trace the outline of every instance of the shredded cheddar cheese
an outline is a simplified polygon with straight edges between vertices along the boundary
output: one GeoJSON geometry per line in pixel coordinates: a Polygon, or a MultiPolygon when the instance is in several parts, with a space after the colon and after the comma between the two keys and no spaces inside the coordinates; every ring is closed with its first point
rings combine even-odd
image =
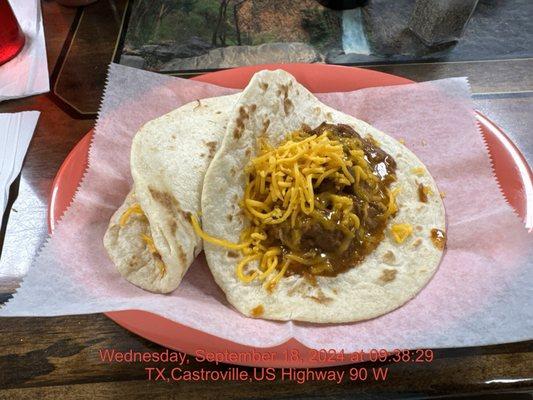
{"type": "Polygon", "coordinates": [[[216,238],[209,235],[202,230],[196,217],[193,214],[191,217],[191,221],[193,228],[198,236],[204,240],[216,245],[227,248],[231,249],[238,250],[242,249],[248,246],[248,243],[236,244],[230,242],[226,240],[216,238]]]}
{"type": "MultiPolygon", "coordinates": [[[[248,177],[253,177],[247,183],[243,205],[246,215],[258,225],[273,225],[281,223],[291,217],[291,225],[294,226],[294,222],[301,213],[311,215],[315,208],[314,189],[320,185],[324,179],[333,175],[340,185],[352,185],[356,183],[356,179],[348,169],[354,166],[353,161],[345,158],[342,146],[339,142],[329,139],[326,133],[319,136],[312,135],[305,139],[298,141],[297,132],[295,137],[275,149],[263,140],[260,144],[260,156],[253,160],[246,170],[248,177]],[[283,202],[280,207],[276,200],[283,202]]],[[[346,219],[356,221],[358,217],[354,214],[350,215],[351,205],[346,202],[350,199],[346,197],[337,196],[335,200],[335,207],[346,210],[346,219]]],[[[369,175],[359,165],[355,170],[356,174],[369,175]]]]}
{"type": "Polygon", "coordinates": [[[236,276],[241,282],[249,283],[255,280],[261,282],[266,290],[272,291],[292,264],[307,266],[311,274],[320,274],[332,268],[323,258],[295,254],[269,241],[268,233],[281,223],[296,236],[301,235],[296,222],[306,218],[319,222],[326,230],[339,232],[343,237],[337,250],[339,254],[347,250],[356,234],[362,238],[365,234],[361,222],[368,212],[368,208],[356,212],[355,196],[362,198],[367,203],[377,197],[384,203],[379,215],[384,220],[398,211],[396,200],[399,189],[387,190],[381,193],[368,188],[375,188],[380,178],[371,167],[363,150],[355,147],[349,148],[339,140],[332,138],[331,131],[306,136],[300,131],[294,132],[277,147],[273,147],[263,139],[258,140],[258,156],[251,160],[245,169],[246,181],[243,198],[239,205],[250,223],[241,233],[238,244],[211,236],[202,230],[196,217],[191,216],[191,223],[197,235],[207,242],[233,250],[240,250],[243,256],[236,268],[236,276]],[[331,192],[317,194],[318,187],[326,180],[332,188],[331,192]],[[327,218],[329,212],[339,217],[333,220],[327,218]],[[342,191],[348,188],[353,195],[347,195],[342,191]],[[329,204],[326,209],[323,202],[329,204]]]}
{"type": "Polygon", "coordinates": [[[151,254],[155,256],[155,261],[157,266],[160,271],[160,275],[161,277],[165,275],[166,271],[166,267],[164,263],[162,261],[160,255],[155,246],[153,239],[149,236],[145,234],[141,234],[141,237],[146,244],[148,250],[151,254]]]}
{"type": "Polygon", "coordinates": [[[415,167],[411,169],[411,172],[416,175],[421,176],[424,174],[424,168],[420,167],[415,167]]]}
{"type": "Polygon", "coordinates": [[[406,223],[401,223],[399,224],[393,224],[391,227],[391,233],[396,242],[400,244],[404,242],[408,236],[412,234],[413,230],[412,226],[410,224],[406,223]]]}
{"type": "Polygon", "coordinates": [[[127,208],[121,216],[119,220],[119,223],[120,227],[124,227],[133,213],[134,214],[144,215],[143,211],[138,203],[133,203],[132,205],[127,208]]]}
{"type": "MultiPolygon", "coordinates": [[[[157,266],[160,272],[161,277],[165,275],[166,271],[166,267],[161,258],[152,238],[145,234],[141,234],[141,237],[145,244],[148,250],[154,257],[157,266]]],[[[145,215],[139,203],[134,203],[127,208],[121,216],[119,220],[119,226],[124,227],[127,223],[132,214],[145,215]]]]}
{"type": "Polygon", "coordinates": [[[141,237],[145,243],[149,252],[153,254],[158,252],[157,251],[157,250],[154,243],[152,238],[149,236],[145,234],[141,234],[141,237]]]}

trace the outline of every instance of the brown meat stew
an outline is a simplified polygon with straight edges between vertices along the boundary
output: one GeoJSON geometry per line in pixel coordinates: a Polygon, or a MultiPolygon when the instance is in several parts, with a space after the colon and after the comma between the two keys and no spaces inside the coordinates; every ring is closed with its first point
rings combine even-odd
{"type": "Polygon", "coordinates": [[[334,276],[358,264],[377,247],[383,238],[388,218],[394,215],[397,210],[394,195],[390,189],[391,183],[395,181],[396,162],[391,156],[381,149],[376,141],[370,137],[364,139],[349,125],[323,123],[313,130],[305,126],[299,134],[302,140],[314,134],[318,136],[326,132],[329,138],[342,144],[345,160],[351,162],[350,173],[358,178],[354,184],[339,184],[338,180],[325,178],[315,190],[315,210],[309,215],[300,215],[293,228],[289,220],[279,224],[268,226],[266,246],[281,247],[283,254],[288,255],[291,261],[287,274],[334,276]],[[359,220],[358,227],[347,228],[341,221],[343,217],[343,211],[339,203],[351,208],[351,213],[355,214],[359,220]]]}

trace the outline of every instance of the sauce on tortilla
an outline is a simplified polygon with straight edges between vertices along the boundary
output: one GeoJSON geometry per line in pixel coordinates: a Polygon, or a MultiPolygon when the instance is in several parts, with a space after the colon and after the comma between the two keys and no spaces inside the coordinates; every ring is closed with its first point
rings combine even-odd
{"type": "Polygon", "coordinates": [[[419,201],[425,203],[427,203],[428,199],[426,187],[421,183],[419,183],[418,188],[418,193],[419,201]]]}
{"type": "Polygon", "coordinates": [[[435,228],[431,230],[431,239],[435,247],[440,250],[443,250],[445,246],[446,242],[446,235],[444,231],[435,228]]]}
{"type": "Polygon", "coordinates": [[[384,237],[384,231],[389,217],[394,214],[386,213],[390,202],[390,184],[395,181],[396,162],[391,156],[381,149],[372,138],[363,138],[349,125],[323,123],[315,129],[304,127],[296,140],[304,140],[313,135],[320,136],[325,133],[331,140],[342,144],[345,160],[351,161],[352,166],[348,167],[353,176],[360,176],[355,184],[343,184],[335,179],[325,178],[314,190],[315,210],[309,214],[301,213],[293,226],[289,218],[280,224],[268,225],[266,229],[267,237],[263,245],[268,248],[281,247],[283,257],[292,260],[286,274],[334,276],[358,264],[375,249],[384,237]],[[358,217],[359,222],[358,227],[346,223],[345,218],[347,209],[358,217]],[[356,171],[356,166],[361,166],[364,171],[356,171]]]}

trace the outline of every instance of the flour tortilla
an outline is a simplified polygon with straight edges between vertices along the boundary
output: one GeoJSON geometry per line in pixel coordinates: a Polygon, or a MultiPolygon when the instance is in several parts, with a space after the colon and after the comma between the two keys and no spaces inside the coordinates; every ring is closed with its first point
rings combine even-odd
{"type": "Polygon", "coordinates": [[[276,146],[291,132],[306,124],[313,128],[323,122],[348,124],[364,137],[370,135],[397,161],[397,181],[392,187],[401,186],[401,191],[397,198],[399,211],[390,223],[411,223],[414,233],[401,244],[394,242],[387,228],[384,240],[362,263],[335,277],[318,277],[316,287],[298,275],[283,278],[270,295],[259,282],[244,283],[237,279],[235,272],[236,266],[241,257],[224,248],[205,243],[207,261],[216,281],[225,293],[229,302],[242,313],[251,317],[253,308],[262,306],[264,311],[260,318],[279,320],[293,320],[323,323],[336,323],[357,321],[372,318],[394,310],[412,298],[425,286],[437,269],[442,253],[430,240],[431,229],[445,230],[445,214],[443,204],[434,180],[420,160],[402,144],[364,122],[337,111],[321,103],[288,73],[279,70],[259,72],[254,76],[236,104],[228,124],[226,135],[205,176],[202,197],[203,228],[208,234],[238,243],[240,232],[248,223],[240,210],[239,202],[243,197],[245,182],[245,166],[257,153],[257,139],[261,136],[276,146]],[[418,200],[418,183],[422,183],[433,191],[426,204],[418,200]],[[423,168],[422,176],[414,175],[411,170],[416,167],[423,168]]]}
{"type": "Polygon", "coordinates": [[[149,290],[156,290],[155,282],[159,282],[160,270],[158,266],[156,257],[150,253],[145,242],[142,238],[142,235],[150,235],[150,227],[145,216],[137,214],[132,214],[127,223],[121,228],[119,221],[124,212],[132,205],[138,202],[132,190],[127,196],[124,202],[117,210],[112,217],[107,231],[104,237],[104,244],[110,257],[122,275],[141,288],[149,290]]]}
{"type": "Polygon", "coordinates": [[[134,137],[131,152],[131,170],[135,187],[111,219],[109,227],[104,238],[104,244],[110,257],[123,277],[143,289],[159,293],[167,293],[177,288],[189,266],[202,248],[202,241],[195,235],[189,219],[191,213],[198,214],[200,210],[200,195],[204,174],[224,134],[230,112],[237,98],[235,94],[192,102],[145,124],[134,137]],[[132,214],[125,226],[121,228],[119,221],[125,210],[135,202],[139,203],[145,215],[132,214]],[[151,255],[140,234],[152,237],[159,255],[151,255]],[[157,260],[158,256],[166,266],[166,273],[162,276],[157,260]]]}

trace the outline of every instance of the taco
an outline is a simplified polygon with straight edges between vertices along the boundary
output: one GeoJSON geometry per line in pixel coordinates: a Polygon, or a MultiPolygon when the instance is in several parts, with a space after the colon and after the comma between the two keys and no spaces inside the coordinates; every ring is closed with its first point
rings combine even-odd
{"type": "Polygon", "coordinates": [[[326,323],[350,322],[373,318],[395,309],[414,297],[428,282],[437,269],[445,245],[445,212],[436,184],[424,164],[401,143],[364,122],[324,105],[288,73],[279,70],[258,72],[252,79],[234,106],[223,141],[206,173],[201,198],[202,219],[191,216],[196,233],[204,239],[204,248],[210,270],[229,301],[237,310],[248,316],[277,320],[293,320],[326,323]]]}
{"type": "Polygon", "coordinates": [[[104,244],[111,259],[122,276],[132,283],[146,290],[161,293],[171,292],[178,286],[191,263],[202,248],[202,242],[194,233],[190,220],[191,214],[200,212],[200,196],[204,174],[224,134],[229,114],[236,99],[235,95],[194,101],[145,124],[134,137],[131,150],[131,169],[134,185],[123,204],[112,217],[104,239],[104,244]]]}

